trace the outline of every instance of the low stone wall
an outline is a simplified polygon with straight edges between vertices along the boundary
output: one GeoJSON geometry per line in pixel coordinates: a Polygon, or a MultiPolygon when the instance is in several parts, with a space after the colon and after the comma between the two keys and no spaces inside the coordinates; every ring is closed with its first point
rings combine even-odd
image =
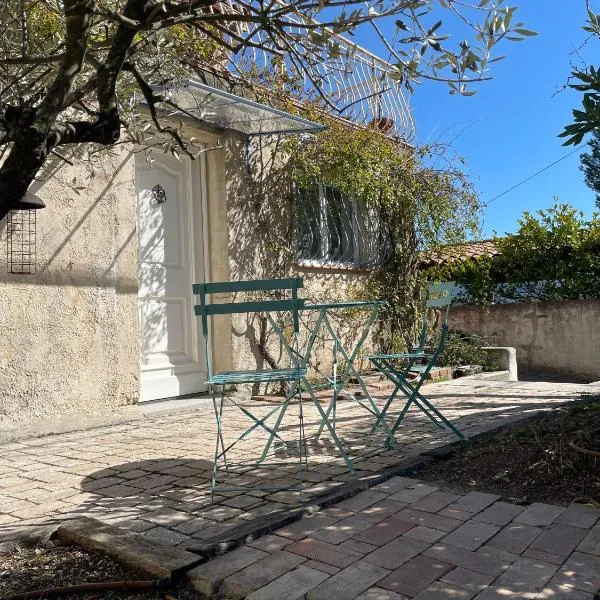
{"type": "Polygon", "coordinates": [[[600,300],[587,300],[581,301],[539,302],[517,303],[491,306],[487,312],[480,307],[470,306],[454,306],[451,311],[450,324],[452,330],[479,335],[493,346],[511,346],[516,348],[519,369],[550,372],[588,381],[600,381],[600,300]]]}

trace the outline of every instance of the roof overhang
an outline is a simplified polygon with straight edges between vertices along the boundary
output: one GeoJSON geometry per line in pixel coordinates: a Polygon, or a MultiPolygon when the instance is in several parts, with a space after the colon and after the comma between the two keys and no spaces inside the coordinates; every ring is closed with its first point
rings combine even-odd
{"type": "Polygon", "coordinates": [[[328,128],[323,125],[278,109],[218,89],[194,80],[188,81],[162,89],[163,95],[174,103],[180,110],[179,112],[186,116],[219,129],[239,132],[249,136],[318,132],[328,128]]]}

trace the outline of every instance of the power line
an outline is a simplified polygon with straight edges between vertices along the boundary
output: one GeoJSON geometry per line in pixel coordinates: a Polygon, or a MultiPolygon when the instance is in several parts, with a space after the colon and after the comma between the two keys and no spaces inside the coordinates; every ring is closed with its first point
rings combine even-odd
{"type": "Polygon", "coordinates": [[[571,155],[578,151],[581,151],[581,148],[577,147],[572,150],[557,160],[546,166],[540,170],[508,189],[499,194],[491,199],[486,205],[487,207],[493,202],[503,196],[511,192],[525,183],[536,177],[547,170],[569,157],[571,155]]]}

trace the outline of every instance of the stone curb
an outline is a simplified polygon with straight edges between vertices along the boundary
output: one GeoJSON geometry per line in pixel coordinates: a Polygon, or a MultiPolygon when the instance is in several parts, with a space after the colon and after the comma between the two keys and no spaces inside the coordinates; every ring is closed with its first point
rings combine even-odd
{"type": "Polygon", "coordinates": [[[341,485],[330,492],[317,496],[295,509],[283,509],[243,524],[230,530],[224,535],[216,536],[197,545],[185,547],[187,551],[202,556],[201,562],[210,560],[265,535],[353,496],[397,476],[410,476],[416,474],[430,464],[450,458],[460,446],[485,436],[494,434],[518,424],[523,424],[543,414],[589,402],[592,398],[583,397],[577,400],[572,400],[552,407],[550,411],[540,411],[509,423],[504,423],[472,436],[467,441],[457,440],[440,447],[429,450],[402,461],[391,467],[359,478],[341,485]]]}
{"type": "Polygon", "coordinates": [[[66,521],[57,528],[53,536],[63,542],[73,543],[86,549],[98,550],[115,559],[125,565],[158,579],[174,579],[203,561],[198,555],[150,540],[141,535],[110,525],[89,517],[83,517],[72,520],[66,521]]]}

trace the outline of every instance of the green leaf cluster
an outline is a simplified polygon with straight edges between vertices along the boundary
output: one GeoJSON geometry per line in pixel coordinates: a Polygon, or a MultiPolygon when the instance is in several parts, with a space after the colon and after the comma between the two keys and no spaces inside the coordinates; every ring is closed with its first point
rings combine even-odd
{"type": "Polygon", "coordinates": [[[296,185],[307,186],[317,181],[336,188],[346,197],[355,199],[375,211],[388,230],[391,241],[391,255],[388,261],[371,272],[362,289],[356,289],[355,297],[387,299],[388,304],[379,335],[380,346],[385,350],[400,350],[414,343],[416,317],[422,310],[420,294],[423,278],[419,266],[420,251],[424,248],[461,241],[478,232],[480,208],[479,200],[469,180],[460,169],[453,167],[446,170],[438,170],[429,166],[437,161],[431,159],[439,149],[429,148],[415,149],[383,135],[375,129],[358,129],[332,120],[327,130],[313,137],[308,143],[297,149],[294,160],[294,180],[296,185]]]}
{"type": "Polygon", "coordinates": [[[438,361],[438,365],[442,367],[456,367],[466,365],[480,365],[484,371],[493,371],[498,369],[498,364],[492,353],[486,351],[481,348],[489,345],[481,337],[474,335],[467,335],[461,332],[452,331],[447,334],[445,342],[444,349],[438,361]]]}
{"type": "Polygon", "coordinates": [[[485,306],[492,303],[511,301],[550,300],[567,300],[600,298],[600,216],[596,213],[587,221],[582,213],[569,205],[557,203],[548,210],[541,210],[534,214],[525,212],[520,220],[518,232],[495,240],[499,252],[497,256],[484,256],[477,259],[458,260],[427,270],[427,278],[434,280],[454,280],[466,290],[463,299],[468,302],[485,306]]]}
{"type": "MultiPolygon", "coordinates": [[[[563,145],[577,145],[581,143],[586,135],[600,128],[600,68],[592,65],[585,69],[574,69],[570,76],[578,82],[568,86],[583,93],[582,104],[580,109],[573,110],[573,122],[565,127],[559,137],[567,138],[563,145]]],[[[595,13],[588,7],[588,20],[583,30],[590,34],[590,38],[600,38],[600,13],[595,13]]]]}

